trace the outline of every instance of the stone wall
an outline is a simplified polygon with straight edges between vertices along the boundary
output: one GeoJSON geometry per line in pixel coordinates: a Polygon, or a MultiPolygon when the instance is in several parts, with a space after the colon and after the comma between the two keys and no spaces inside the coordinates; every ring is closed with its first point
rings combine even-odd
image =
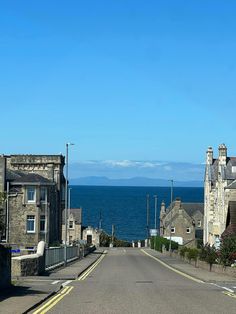
{"type": "Polygon", "coordinates": [[[31,276],[43,274],[45,270],[45,244],[42,240],[38,245],[37,252],[38,253],[34,254],[22,256],[12,258],[12,276],[14,277],[27,276],[31,276]]]}
{"type": "MultiPolygon", "coordinates": [[[[184,260],[185,262],[190,264],[198,268],[204,269],[205,270],[227,275],[231,276],[236,277],[236,268],[227,266],[226,267],[222,265],[216,264],[211,265],[208,263],[204,261],[197,259],[197,261],[187,259],[187,257],[184,258],[180,256],[178,252],[173,252],[172,255],[177,258],[180,259],[184,260]]],[[[165,254],[169,254],[169,252],[168,252],[165,254]]]]}
{"type": "Polygon", "coordinates": [[[11,252],[10,248],[5,247],[1,245],[0,246],[0,290],[9,287],[11,284],[11,252]]]}

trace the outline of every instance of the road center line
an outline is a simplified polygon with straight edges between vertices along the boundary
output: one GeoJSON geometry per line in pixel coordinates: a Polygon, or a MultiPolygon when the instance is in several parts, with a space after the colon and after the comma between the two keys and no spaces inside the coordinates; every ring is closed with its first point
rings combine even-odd
{"type": "Polygon", "coordinates": [[[203,281],[193,277],[178,270],[170,266],[162,261],[156,257],[153,256],[145,251],[146,250],[141,249],[142,252],[152,258],[158,262],[162,265],[178,274],[183,276],[198,283],[204,283],[203,281]]]}

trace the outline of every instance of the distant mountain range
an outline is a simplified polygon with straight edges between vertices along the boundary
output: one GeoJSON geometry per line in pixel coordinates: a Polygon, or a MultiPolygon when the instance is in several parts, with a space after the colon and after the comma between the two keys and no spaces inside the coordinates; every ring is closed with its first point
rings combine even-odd
{"type": "MultiPolygon", "coordinates": [[[[114,186],[158,186],[163,187],[170,186],[170,182],[169,180],[161,179],[157,179],[142,177],[136,177],[124,179],[112,179],[102,176],[87,176],[89,177],[85,177],[70,179],[70,185],[81,185],[114,186]]],[[[203,182],[201,181],[174,181],[174,186],[177,187],[203,187],[203,182]]]]}

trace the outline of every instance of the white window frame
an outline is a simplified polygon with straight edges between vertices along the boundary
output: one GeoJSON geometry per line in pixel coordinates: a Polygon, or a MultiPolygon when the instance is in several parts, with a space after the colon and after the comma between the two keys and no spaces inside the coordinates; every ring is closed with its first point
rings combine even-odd
{"type": "Polygon", "coordinates": [[[197,223],[197,227],[201,227],[202,225],[201,220],[198,220],[197,223]]]}
{"type": "Polygon", "coordinates": [[[29,233],[35,233],[35,229],[36,223],[35,215],[27,215],[26,220],[26,232],[29,233]],[[33,225],[34,229],[33,230],[29,230],[28,227],[28,222],[32,222],[33,220],[33,225]]]}
{"type": "Polygon", "coordinates": [[[189,227],[186,228],[186,233],[189,233],[187,234],[191,233],[191,228],[189,227]]]}
{"type": "Polygon", "coordinates": [[[175,232],[175,227],[171,227],[171,233],[174,234],[175,232]]]}
{"type": "Polygon", "coordinates": [[[27,196],[27,203],[36,203],[36,187],[34,186],[27,186],[26,190],[27,196]],[[29,199],[29,194],[28,194],[30,189],[34,189],[34,195],[33,199],[29,199]]]}

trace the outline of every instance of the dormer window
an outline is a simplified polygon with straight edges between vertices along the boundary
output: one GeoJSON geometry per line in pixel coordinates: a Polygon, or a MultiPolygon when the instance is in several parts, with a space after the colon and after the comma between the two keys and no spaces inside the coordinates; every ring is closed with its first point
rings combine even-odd
{"type": "Polygon", "coordinates": [[[28,186],[27,189],[27,202],[30,203],[35,203],[36,201],[36,188],[33,186],[28,186]]]}

